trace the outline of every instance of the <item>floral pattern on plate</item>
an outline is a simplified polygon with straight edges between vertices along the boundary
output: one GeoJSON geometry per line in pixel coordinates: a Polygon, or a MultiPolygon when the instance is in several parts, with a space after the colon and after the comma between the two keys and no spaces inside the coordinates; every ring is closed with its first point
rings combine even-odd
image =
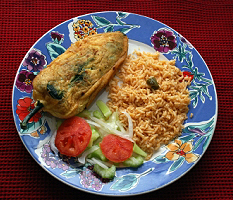
{"type": "Polygon", "coordinates": [[[112,196],[124,196],[140,194],[158,189],[178,179],[195,165],[204,153],[209,145],[215,129],[217,117],[217,95],[211,75],[204,61],[188,40],[171,28],[155,20],[142,16],[130,13],[122,12],[112,12],[107,12],[93,13],[77,17],[69,20],[59,25],[48,32],[30,49],[20,65],[13,88],[13,113],[16,126],[23,143],[30,153],[41,166],[60,180],[78,189],[89,192],[94,193],[112,196]],[[176,59],[176,65],[183,73],[183,75],[191,77],[191,84],[188,88],[190,92],[191,101],[188,117],[184,124],[184,128],[180,137],[177,138],[166,146],[162,146],[154,155],[150,161],[146,161],[143,165],[136,169],[127,168],[117,169],[115,178],[111,181],[102,179],[93,173],[91,164],[80,166],[76,159],[72,159],[65,157],[61,157],[58,153],[53,151],[50,142],[56,129],[56,119],[46,113],[38,112],[29,122],[26,130],[20,130],[20,123],[35,105],[32,96],[33,88],[32,84],[33,80],[40,71],[47,67],[47,65],[64,52],[73,43],[94,34],[111,31],[120,31],[127,35],[131,40],[138,41],[164,54],[167,59],[176,59]],[[146,184],[149,180],[150,184],[146,184]]]}

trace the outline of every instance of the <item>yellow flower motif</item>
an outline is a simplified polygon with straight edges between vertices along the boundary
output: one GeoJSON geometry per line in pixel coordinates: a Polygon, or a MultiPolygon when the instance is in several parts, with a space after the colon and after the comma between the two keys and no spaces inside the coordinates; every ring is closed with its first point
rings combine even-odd
{"type": "Polygon", "coordinates": [[[93,25],[91,21],[89,20],[85,20],[85,26],[92,27],[93,25]]]}
{"type": "Polygon", "coordinates": [[[83,37],[81,34],[80,34],[74,34],[75,39],[78,41],[84,38],[83,37]]]}
{"type": "Polygon", "coordinates": [[[94,35],[98,33],[93,29],[93,31],[92,29],[89,33],[89,35],[94,35]]]}
{"type": "Polygon", "coordinates": [[[78,23],[81,25],[85,24],[85,20],[78,20],[78,23]]]}
{"type": "Polygon", "coordinates": [[[79,25],[76,21],[76,23],[73,23],[72,27],[73,25],[73,30],[76,32],[78,32],[80,29],[79,25]]]}
{"type": "Polygon", "coordinates": [[[87,27],[83,27],[82,30],[85,34],[88,34],[89,30],[89,28],[87,27]]]}
{"type": "Polygon", "coordinates": [[[195,154],[190,152],[192,150],[193,146],[191,141],[185,142],[187,143],[182,143],[182,141],[177,139],[174,142],[174,143],[169,144],[165,147],[168,148],[170,151],[164,156],[168,159],[172,161],[178,160],[180,157],[180,156],[184,157],[187,162],[190,163],[195,162],[199,157],[199,156],[195,154]]]}

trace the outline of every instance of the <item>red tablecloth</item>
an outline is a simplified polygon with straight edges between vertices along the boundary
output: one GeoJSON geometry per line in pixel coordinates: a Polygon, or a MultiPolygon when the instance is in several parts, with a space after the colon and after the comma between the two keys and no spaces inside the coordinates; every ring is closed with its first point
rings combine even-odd
{"type": "Polygon", "coordinates": [[[94,1],[60,0],[0,0],[0,7],[1,24],[0,39],[1,57],[0,74],[1,78],[0,85],[0,122],[0,195],[0,199],[69,199],[92,198],[108,198],[86,193],[72,188],[62,183],[43,170],[34,160],[21,142],[15,127],[12,115],[12,87],[17,70],[24,56],[32,45],[46,32],[60,23],[71,18],[88,13],[108,10],[129,12],[144,15],[162,22],[171,27],[187,38],[192,43],[202,56],[207,64],[213,76],[217,90],[219,111],[216,129],[211,144],[202,158],[193,169],[180,179],[166,187],[150,193],[133,197],[128,197],[128,199],[213,199],[233,199],[233,122],[233,51],[233,0],[189,0],[185,1],[169,0],[158,1],[154,0],[98,0],[94,1]]]}

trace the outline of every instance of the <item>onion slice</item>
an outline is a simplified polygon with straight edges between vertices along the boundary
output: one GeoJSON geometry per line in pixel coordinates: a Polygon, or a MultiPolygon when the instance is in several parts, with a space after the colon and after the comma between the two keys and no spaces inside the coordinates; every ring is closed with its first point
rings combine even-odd
{"type": "Polygon", "coordinates": [[[126,133],[126,132],[122,124],[118,121],[116,121],[116,125],[119,127],[121,132],[126,133]]]}
{"type": "Polygon", "coordinates": [[[87,119],[85,119],[88,124],[95,126],[99,128],[101,127],[99,124],[87,119]]]}
{"type": "Polygon", "coordinates": [[[102,162],[99,160],[95,158],[90,159],[95,162],[94,163],[99,165],[101,167],[105,169],[108,169],[108,166],[107,166],[102,162]]]}
{"type": "Polygon", "coordinates": [[[96,150],[100,148],[99,146],[95,145],[93,146],[89,149],[85,150],[82,154],[81,157],[78,158],[78,161],[83,164],[85,164],[85,160],[87,156],[88,155],[96,150]]]}
{"type": "Polygon", "coordinates": [[[121,112],[124,113],[128,119],[128,133],[130,138],[132,139],[133,137],[133,125],[131,116],[129,115],[130,114],[125,111],[121,112]]]}
{"type": "Polygon", "coordinates": [[[115,129],[110,126],[106,123],[101,120],[97,119],[99,118],[91,117],[92,120],[102,126],[100,127],[102,128],[109,133],[115,134],[132,142],[134,142],[129,136],[124,133],[126,132],[122,132],[115,129]]]}

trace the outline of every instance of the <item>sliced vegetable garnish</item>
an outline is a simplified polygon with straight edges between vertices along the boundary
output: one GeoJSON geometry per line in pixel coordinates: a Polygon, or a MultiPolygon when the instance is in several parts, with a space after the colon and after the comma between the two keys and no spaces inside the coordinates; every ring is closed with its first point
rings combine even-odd
{"type": "Polygon", "coordinates": [[[138,157],[131,157],[122,163],[126,166],[129,167],[138,167],[143,164],[144,161],[142,157],[140,156],[136,156],[138,157]]]}
{"type": "Polygon", "coordinates": [[[134,144],[133,151],[138,154],[144,157],[148,156],[147,155],[147,153],[142,150],[135,142],[134,144]]]}
{"type": "Polygon", "coordinates": [[[106,122],[106,123],[114,129],[117,130],[119,129],[120,130],[123,132],[127,132],[126,131],[121,129],[117,123],[118,122],[120,122],[118,114],[118,112],[113,112],[111,116],[110,116],[106,122]]]}
{"type": "Polygon", "coordinates": [[[128,140],[113,134],[108,134],[110,135],[105,136],[100,144],[100,147],[102,152],[108,160],[112,161],[117,163],[122,162],[130,158],[133,152],[133,144],[132,142],[128,140]]]}
{"type": "Polygon", "coordinates": [[[101,100],[97,100],[96,104],[106,118],[108,118],[112,113],[108,106],[101,100]]]}
{"type": "Polygon", "coordinates": [[[110,168],[106,169],[103,168],[97,164],[96,165],[95,163],[94,168],[93,170],[103,178],[106,178],[110,179],[114,178],[116,170],[116,168],[113,164],[110,168]]]}
{"type": "Polygon", "coordinates": [[[100,136],[97,130],[93,127],[91,127],[92,133],[91,139],[88,145],[89,148],[92,147],[94,141],[100,136]]]}
{"type": "Polygon", "coordinates": [[[72,157],[76,157],[81,165],[85,164],[87,162],[94,165],[94,171],[103,178],[112,179],[115,175],[116,167],[137,167],[143,164],[144,160],[143,158],[148,155],[132,140],[133,134],[133,122],[131,117],[128,112],[123,112],[126,116],[128,120],[128,130],[126,131],[120,121],[118,112],[109,113],[107,105],[103,102],[99,100],[99,108],[102,109],[101,112],[97,110],[92,112],[85,110],[78,115],[64,121],[60,119],[57,123],[57,129],[52,136],[50,141],[51,147],[55,154],[59,153],[72,157]],[[103,116],[104,112],[106,116],[103,116]]]}
{"type": "Polygon", "coordinates": [[[91,120],[86,119],[86,121],[87,123],[96,127],[100,127],[98,128],[102,127],[97,123],[91,120]]]}
{"type": "Polygon", "coordinates": [[[77,116],[89,119],[91,115],[91,112],[87,110],[84,110],[77,115],[77,116]]]}
{"type": "Polygon", "coordinates": [[[81,157],[78,158],[78,161],[83,164],[85,164],[86,160],[86,157],[90,154],[94,152],[99,149],[100,149],[99,146],[95,145],[91,147],[92,148],[87,149],[82,153],[81,157]]]}
{"type": "Polygon", "coordinates": [[[104,135],[109,134],[115,134],[120,136],[121,137],[131,141],[132,142],[134,142],[129,136],[126,132],[122,132],[117,130],[110,125],[108,123],[94,117],[91,117],[92,120],[97,123],[101,126],[99,130],[100,134],[101,133],[105,132],[104,135]]]}
{"type": "Polygon", "coordinates": [[[123,113],[127,116],[128,120],[128,133],[130,138],[133,138],[133,125],[131,116],[126,112],[124,111],[123,113]]]}
{"type": "Polygon", "coordinates": [[[101,160],[106,162],[107,160],[107,159],[102,152],[100,148],[97,149],[88,155],[88,158],[97,158],[101,160]]]}
{"type": "Polygon", "coordinates": [[[99,119],[104,119],[104,117],[102,113],[98,110],[94,110],[96,111],[93,111],[93,116],[99,119]]]}
{"type": "Polygon", "coordinates": [[[63,154],[67,156],[75,157],[79,155],[85,150],[88,145],[92,135],[92,131],[90,126],[85,120],[80,117],[76,116],[73,117],[68,119],[63,122],[59,128],[58,127],[57,134],[55,140],[55,144],[61,154],[63,154]]]}
{"type": "Polygon", "coordinates": [[[108,169],[108,166],[107,166],[101,161],[93,157],[92,160],[93,162],[94,160],[94,163],[99,165],[100,166],[105,169],[108,169]]]}

